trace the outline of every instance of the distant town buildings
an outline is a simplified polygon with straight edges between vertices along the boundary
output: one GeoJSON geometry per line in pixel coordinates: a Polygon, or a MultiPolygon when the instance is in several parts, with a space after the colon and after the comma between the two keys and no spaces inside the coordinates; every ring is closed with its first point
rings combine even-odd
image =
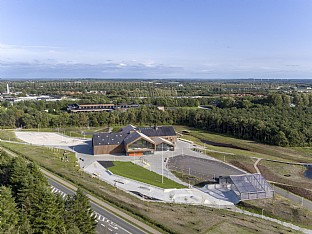
{"type": "Polygon", "coordinates": [[[131,108],[137,108],[140,106],[136,104],[129,104],[131,105],[126,104],[122,104],[118,105],[114,104],[70,104],[69,106],[68,104],[67,111],[70,112],[74,112],[72,113],[79,112],[99,112],[103,111],[110,112],[116,110],[125,110],[131,108]]]}

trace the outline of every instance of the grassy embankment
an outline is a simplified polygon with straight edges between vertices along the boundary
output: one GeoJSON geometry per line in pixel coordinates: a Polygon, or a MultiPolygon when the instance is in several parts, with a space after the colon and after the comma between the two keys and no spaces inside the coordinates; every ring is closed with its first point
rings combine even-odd
{"type": "Polygon", "coordinates": [[[251,172],[255,172],[253,165],[258,157],[264,159],[258,164],[267,168],[275,173],[282,175],[282,176],[290,174],[290,176],[286,179],[294,179],[297,183],[299,178],[308,183],[312,181],[303,177],[304,167],[299,165],[293,165],[269,161],[270,160],[274,160],[286,162],[295,162],[293,163],[303,162],[312,163],[312,149],[307,147],[306,148],[292,147],[294,148],[273,146],[257,143],[256,142],[238,139],[222,135],[209,133],[204,131],[185,127],[186,126],[176,126],[177,131],[184,129],[188,129],[190,131],[189,135],[182,136],[182,138],[192,141],[207,148],[207,154],[223,161],[223,160],[234,165],[251,172]],[[216,146],[210,145],[209,141],[215,143],[226,144],[230,147],[216,146]]]}
{"type": "Polygon", "coordinates": [[[291,202],[287,199],[283,197],[276,194],[274,198],[272,199],[252,200],[238,203],[238,207],[254,213],[262,214],[262,208],[265,215],[273,218],[277,218],[281,220],[287,220],[293,223],[298,223],[303,226],[311,228],[311,223],[312,218],[311,216],[312,212],[306,209],[300,205],[297,205],[291,202]]]}
{"type": "Polygon", "coordinates": [[[30,160],[34,161],[43,167],[87,190],[91,193],[111,203],[111,204],[124,210],[135,217],[162,229],[165,233],[225,233],[229,232],[238,233],[252,233],[256,232],[263,233],[284,233],[291,230],[281,226],[267,221],[235,213],[225,210],[220,210],[206,207],[171,204],[155,203],[144,202],[116,188],[96,179],[85,173],[80,171],[76,164],[76,159],[71,153],[68,157],[70,162],[63,162],[59,159],[62,157],[63,151],[52,150],[44,147],[6,143],[2,142],[1,145],[30,160]]]}
{"type": "Polygon", "coordinates": [[[305,169],[303,166],[284,164],[267,160],[273,160],[296,163],[301,162],[312,163],[312,147],[281,147],[262,144],[253,141],[243,140],[218,134],[214,134],[203,131],[185,127],[186,126],[177,126],[175,130],[180,131],[184,129],[190,130],[190,134],[181,137],[184,138],[195,142],[195,143],[206,147],[207,149],[206,153],[211,156],[230,163],[236,164],[243,169],[254,172],[255,171],[253,165],[257,158],[262,158],[259,164],[264,166],[273,171],[282,175],[291,174],[289,179],[293,177],[297,181],[298,178],[302,179],[306,182],[311,182],[311,180],[303,177],[303,172],[305,169]],[[208,144],[204,144],[208,141],[214,142],[216,143],[232,145],[232,148],[229,147],[215,146],[208,144]]]}
{"type": "MultiPolygon", "coordinates": [[[[254,164],[258,157],[263,159],[258,163],[258,167],[266,179],[278,183],[287,185],[280,185],[281,187],[306,198],[312,200],[312,180],[304,177],[305,166],[295,165],[270,161],[273,160],[298,163],[299,162],[312,162],[312,147],[285,147],[272,146],[226,136],[222,135],[209,133],[204,131],[186,127],[184,126],[177,126],[176,131],[189,130],[189,134],[181,137],[206,147],[207,149],[206,154],[236,166],[251,173],[255,173],[254,164]],[[219,146],[209,145],[212,143],[210,142],[222,144],[219,146]],[[226,143],[228,147],[220,146],[226,143]]],[[[246,201],[247,207],[262,207],[263,204],[269,205],[266,202],[262,203],[262,200],[258,201],[246,201]]],[[[284,201],[275,210],[285,207],[284,201]]],[[[271,215],[281,215],[276,212],[271,215]]],[[[275,209],[268,206],[267,209],[275,209]]],[[[292,213],[293,209],[288,212],[292,213]]]]}
{"type": "Polygon", "coordinates": [[[139,181],[159,187],[164,188],[184,188],[186,187],[173,181],[165,177],[164,177],[163,182],[162,184],[162,180],[161,175],[160,175],[154,172],[148,170],[140,166],[134,164],[130,162],[119,162],[115,161],[117,162],[113,162],[114,166],[108,168],[109,170],[115,174],[132,179],[139,181]]]}
{"type": "Polygon", "coordinates": [[[14,132],[12,131],[14,130],[0,130],[0,140],[13,141],[21,141],[17,138],[16,137],[16,136],[14,132]]]}

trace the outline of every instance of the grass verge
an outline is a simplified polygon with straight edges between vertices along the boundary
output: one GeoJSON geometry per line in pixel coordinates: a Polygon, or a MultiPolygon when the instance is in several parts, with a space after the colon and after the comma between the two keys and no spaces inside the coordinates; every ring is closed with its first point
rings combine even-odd
{"type": "Polygon", "coordinates": [[[293,223],[297,223],[304,227],[311,228],[312,216],[312,212],[304,207],[291,202],[279,195],[275,195],[274,198],[269,199],[255,200],[246,201],[238,203],[238,207],[251,212],[256,213],[261,215],[263,209],[263,214],[270,217],[284,221],[290,221],[293,223]]]}
{"type": "Polygon", "coordinates": [[[13,130],[0,130],[0,138],[1,140],[12,141],[20,142],[21,141],[17,138],[16,137],[15,132],[14,134],[13,130]]]}

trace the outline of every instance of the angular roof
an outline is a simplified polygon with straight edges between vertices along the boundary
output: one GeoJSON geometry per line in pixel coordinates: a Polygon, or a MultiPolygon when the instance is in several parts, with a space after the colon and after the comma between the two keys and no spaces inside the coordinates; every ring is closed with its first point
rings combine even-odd
{"type": "Polygon", "coordinates": [[[160,137],[155,137],[157,138],[153,138],[153,142],[154,141],[156,145],[158,145],[162,143],[164,143],[168,144],[172,146],[173,146],[175,145],[171,142],[165,139],[160,137]]]}
{"type": "Polygon", "coordinates": [[[142,136],[137,132],[132,132],[134,133],[130,133],[124,140],[124,142],[126,145],[140,138],[142,136]]]}
{"type": "MultiPolygon", "coordinates": [[[[152,143],[154,143],[154,141],[148,137],[176,136],[176,132],[172,126],[150,127],[136,128],[135,126],[131,125],[127,125],[118,132],[104,133],[94,133],[93,136],[93,144],[94,146],[103,145],[113,145],[128,144],[140,138],[141,137],[148,141],[152,143]]],[[[162,138],[161,137],[161,142],[165,142],[172,145],[173,144],[162,138]]]]}
{"type": "Polygon", "coordinates": [[[161,126],[157,127],[140,127],[136,129],[145,135],[149,137],[164,136],[176,136],[176,133],[173,127],[171,126],[161,126]]]}
{"type": "Polygon", "coordinates": [[[114,133],[95,133],[93,136],[93,145],[118,145],[122,144],[124,140],[128,135],[127,133],[118,132],[116,133],[112,132],[114,133]]]}
{"type": "Polygon", "coordinates": [[[240,194],[241,193],[250,193],[265,192],[273,190],[271,186],[265,179],[261,174],[246,174],[242,175],[230,175],[230,178],[236,187],[240,194]]]}
{"type": "Polygon", "coordinates": [[[79,104],[78,106],[82,107],[86,107],[101,106],[114,106],[114,104],[109,104],[111,103],[107,104],[79,104]]]}
{"type": "Polygon", "coordinates": [[[139,139],[140,138],[144,138],[145,140],[150,142],[154,144],[154,141],[145,135],[139,132],[136,131],[131,133],[124,139],[124,144],[126,145],[131,143],[139,139]]]}
{"type": "Polygon", "coordinates": [[[119,132],[130,133],[130,131],[135,131],[136,127],[130,124],[131,125],[128,125],[121,129],[119,132]]]}

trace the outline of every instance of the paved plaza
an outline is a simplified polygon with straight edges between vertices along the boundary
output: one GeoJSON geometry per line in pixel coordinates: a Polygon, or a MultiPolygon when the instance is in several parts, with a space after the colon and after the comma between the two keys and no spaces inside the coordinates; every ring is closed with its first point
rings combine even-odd
{"type": "Polygon", "coordinates": [[[61,134],[49,132],[33,132],[19,131],[15,131],[16,137],[23,141],[34,145],[55,146],[70,146],[81,145],[85,144],[86,140],[81,140],[83,139],[69,137],[61,134]]]}
{"type": "Polygon", "coordinates": [[[203,190],[195,189],[197,188],[173,189],[164,189],[157,187],[144,183],[127,178],[116,175],[112,173],[107,169],[102,166],[99,162],[96,161],[85,167],[85,171],[93,176],[98,178],[118,188],[137,195],[143,199],[149,199],[157,201],[169,202],[173,203],[200,204],[206,205],[229,206],[233,205],[236,201],[234,194],[231,194],[231,196],[224,196],[228,194],[219,193],[216,197],[216,193],[208,193],[203,190]]]}
{"type": "Polygon", "coordinates": [[[167,167],[171,170],[182,172],[185,174],[189,174],[196,177],[201,179],[201,181],[212,181],[221,176],[238,175],[242,174],[242,171],[235,168],[222,162],[214,160],[185,155],[179,155],[168,159],[167,167]]]}

